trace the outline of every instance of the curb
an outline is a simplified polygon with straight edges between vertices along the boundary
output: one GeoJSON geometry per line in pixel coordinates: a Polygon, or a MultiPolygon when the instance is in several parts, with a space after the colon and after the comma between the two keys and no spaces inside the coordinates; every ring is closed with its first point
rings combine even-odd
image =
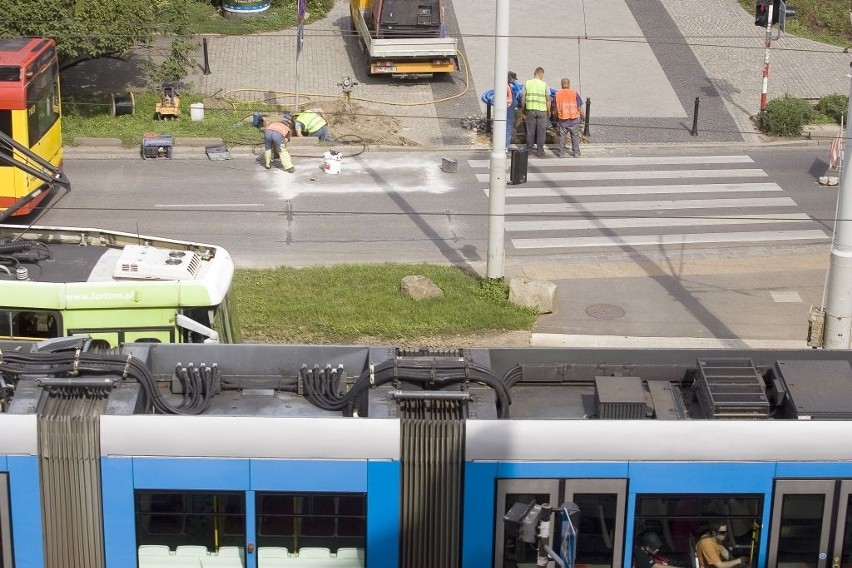
{"type": "MultiPolygon", "coordinates": [[[[756,144],[747,142],[735,143],[726,143],[714,142],[703,143],[607,144],[589,144],[585,150],[592,153],[609,151],[651,149],[704,149],[709,150],[754,149],[784,147],[800,147],[829,146],[833,139],[821,138],[809,139],[769,141],[756,144]]],[[[85,159],[140,158],[139,147],[124,147],[118,138],[75,138],[75,145],[64,147],[65,158],[85,159]]],[[[467,145],[452,145],[437,147],[364,145],[361,153],[380,152],[384,153],[405,152],[432,153],[473,153],[477,152],[490,153],[491,147],[467,145]]],[[[207,158],[205,151],[206,146],[224,145],[222,138],[199,138],[181,137],[175,138],[174,159],[186,159],[207,158]]],[[[298,139],[288,144],[288,149],[294,157],[314,157],[313,150],[340,149],[361,149],[362,145],[323,146],[313,139],[298,139]],[[302,150],[311,151],[306,154],[302,150]]],[[[237,156],[258,155],[258,148],[263,143],[259,142],[251,145],[239,144],[229,146],[230,153],[237,156]]]]}

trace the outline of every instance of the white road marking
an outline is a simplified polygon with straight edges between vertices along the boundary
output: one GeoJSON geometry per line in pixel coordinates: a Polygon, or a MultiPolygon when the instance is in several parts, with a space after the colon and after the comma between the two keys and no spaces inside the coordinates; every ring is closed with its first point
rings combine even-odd
{"type": "MultiPolygon", "coordinates": [[[[506,198],[547,197],[596,196],[621,195],[630,195],[704,193],[760,192],[784,191],[777,183],[738,183],[678,185],[612,186],[587,186],[579,187],[563,186],[554,188],[548,187],[537,187],[507,186],[506,191],[506,198]]],[[[485,185],[483,189],[486,195],[490,194],[489,188],[485,185]]]]}
{"type": "Polygon", "coordinates": [[[518,232],[525,231],[549,231],[635,228],[662,227],[680,227],[751,224],[762,224],[808,222],[813,221],[809,215],[802,213],[795,214],[770,214],[733,216],[695,217],[664,219],[644,218],[603,218],[590,220],[518,221],[506,221],[505,226],[506,231],[518,232]]]}
{"type": "MultiPolygon", "coordinates": [[[[533,172],[527,172],[527,182],[546,182],[579,181],[618,179],[667,179],[690,178],[722,178],[768,177],[767,173],[761,169],[751,168],[739,169],[685,170],[659,170],[647,171],[643,170],[623,171],[564,171],[543,173],[533,172]]],[[[484,183],[489,181],[490,173],[476,173],[477,182],[484,183]]]]}
{"type": "Polygon", "coordinates": [[[714,348],[787,349],[806,349],[807,345],[805,340],[732,339],[675,337],[652,337],[630,336],[596,335],[579,335],[532,333],[530,342],[531,346],[548,347],[626,348],[662,348],[685,349],[714,348]]]}
{"type": "Polygon", "coordinates": [[[774,302],[779,303],[802,303],[802,299],[798,292],[794,291],[771,291],[770,294],[774,302]]]}
{"type": "Polygon", "coordinates": [[[782,198],[749,198],[693,200],[639,201],[631,201],[575,203],[517,204],[507,205],[504,211],[508,214],[553,213],[569,213],[625,211],[696,209],[761,207],[784,207],[797,206],[791,198],[782,198]]]}
{"type": "Polygon", "coordinates": [[[189,204],[155,204],[154,208],[183,208],[192,209],[196,208],[200,209],[209,208],[225,207],[229,208],[236,207],[264,207],[264,204],[260,203],[193,203],[189,204]]]}
{"type": "MultiPolygon", "coordinates": [[[[537,168],[546,167],[575,167],[601,165],[612,166],[655,165],[700,164],[739,163],[754,163],[748,155],[738,155],[736,156],[658,156],[636,157],[608,157],[549,159],[541,160],[533,158],[529,163],[537,168]]],[[[471,168],[488,168],[491,160],[481,159],[467,160],[471,168]]]]}
{"type": "Polygon", "coordinates": [[[569,248],[659,246],[665,246],[706,243],[766,242],[803,240],[826,240],[830,237],[820,230],[803,230],[801,231],[774,231],[688,234],[640,235],[619,235],[600,237],[549,238],[535,239],[511,239],[512,245],[517,249],[552,248],[569,248]]]}

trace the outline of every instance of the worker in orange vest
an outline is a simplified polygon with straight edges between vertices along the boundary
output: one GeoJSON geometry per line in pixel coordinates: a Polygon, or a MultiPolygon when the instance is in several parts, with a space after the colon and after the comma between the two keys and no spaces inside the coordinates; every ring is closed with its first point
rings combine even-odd
{"type": "Polygon", "coordinates": [[[291,129],[290,125],[292,118],[289,113],[283,113],[281,120],[276,120],[264,125],[261,129],[264,134],[264,142],[265,146],[263,158],[265,169],[270,170],[273,157],[273,153],[277,151],[283,169],[292,174],[295,170],[290,155],[285,147],[291,136],[291,129]]]}
{"type": "Polygon", "coordinates": [[[579,126],[581,119],[584,119],[582,98],[576,90],[572,89],[568,78],[562,78],[561,83],[561,88],[556,92],[555,101],[557,125],[559,137],[557,156],[564,158],[567,154],[565,146],[567,133],[571,135],[572,153],[574,157],[580,157],[580,151],[579,145],[580,139],[579,126]]]}

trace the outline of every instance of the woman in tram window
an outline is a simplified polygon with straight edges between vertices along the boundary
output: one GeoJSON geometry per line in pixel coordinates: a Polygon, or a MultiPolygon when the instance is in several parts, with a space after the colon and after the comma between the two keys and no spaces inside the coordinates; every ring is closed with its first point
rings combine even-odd
{"type": "Polygon", "coordinates": [[[708,530],[702,534],[696,544],[696,555],[699,564],[699,568],[732,568],[746,564],[746,557],[731,558],[731,554],[723,544],[727,537],[727,523],[716,521],[710,525],[708,530]]]}

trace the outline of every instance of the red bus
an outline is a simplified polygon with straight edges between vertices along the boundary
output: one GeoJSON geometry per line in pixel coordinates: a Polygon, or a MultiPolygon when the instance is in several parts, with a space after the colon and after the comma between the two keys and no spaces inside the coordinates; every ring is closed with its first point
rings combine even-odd
{"type": "Polygon", "coordinates": [[[50,186],[39,173],[47,169],[27,156],[21,149],[27,149],[56,169],[61,167],[63,155],[61,133],[61,119],[58,59],[54,40],[43,38],[0,38],[0,131],[17,144],[13,144],[5,137],[0,137],[0,219],[16,215],[28,215],[50,192],[50,186]]]}

